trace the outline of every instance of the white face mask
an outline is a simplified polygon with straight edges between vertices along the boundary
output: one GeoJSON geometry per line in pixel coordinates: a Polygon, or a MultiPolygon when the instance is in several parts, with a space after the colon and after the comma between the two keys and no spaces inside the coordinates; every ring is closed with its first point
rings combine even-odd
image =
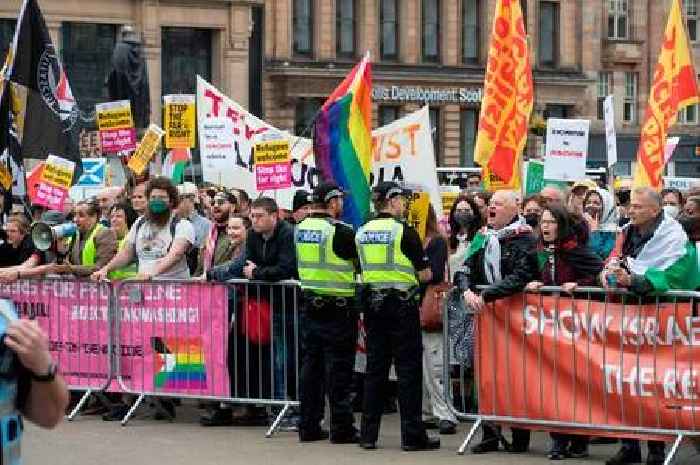
{"type": "Polygon", "coordinates": [[[673,218],[677,218],[677,217],[679,213],[679,207],[677,206],[671,205],[667,205],[663,207],[664,213],[665,211],[666,216],[673,218]]]}

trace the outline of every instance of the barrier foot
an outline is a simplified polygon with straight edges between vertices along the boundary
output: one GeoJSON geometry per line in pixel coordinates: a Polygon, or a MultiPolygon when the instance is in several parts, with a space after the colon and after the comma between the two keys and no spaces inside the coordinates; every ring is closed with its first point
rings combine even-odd
{"type": "Polygon", "coordinates": [[[667,455],[664,461],[664,465],[670,465],[672,461],[683,438],[683,434],[678,434],[674,443],[667,455]]]}
{"type": "Polygon", "coordinates": [[[276,431],[279,425],[279,424],[289,410],[290,406],[289,404],[285,404],[283,408],[279,414],[276,418],[271,426],[265,435],[266,438],[270,438],[276,431]]]}
{"type": "Polygon", "coordinates": [[[84,394],[71,412],[66,418],[68,421],[72,421],[75,417],[79,413],[83,406],[87,401],[92,393],[92,389],[88,389],[84,394]]]}
{"type": "Polygon", "coordinates": [[[145,398],[145,394],[140,394],[136,401],[131,407],[121,422],[121,426],[126,426],[126,425],[136,410],[140,405],[145,398]]]}
{"type": "Polygon", "coordinates": [[[464,455],[466,449],[474,435],[481,425],[482,421],[481,418],[478,418],[471,428],[464,441],[459,448],[457,452],[458,455],[464,455]]]}

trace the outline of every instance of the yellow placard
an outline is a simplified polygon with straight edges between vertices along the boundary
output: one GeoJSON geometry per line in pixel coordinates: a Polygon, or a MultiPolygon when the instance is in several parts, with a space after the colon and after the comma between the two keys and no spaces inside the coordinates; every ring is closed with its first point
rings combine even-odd
{"type": "Polygon", "coordinates": [[[98,128],[101,131],[133,128],[134,126],[129,100],[121,100],[123,101],[110,102],[96,105],[97,122],[98,128]]]}
{"type": "Polygon", "coordinates": [[[40,180],[55,187],[61,187],[68,190],[71,187],[75,163],[56,156],[50,155],[47,159],[43,169],[40,180]]]}
{"type": "Polygon", "coordinates": [[[263,142],[255,144],[255,164],[266,165],[290,162],[290,148],[288,140],[278,140],[274,141],[263,142]]]}
{"type": "Polygon", "coordinates": [[[195,147],[195,97],[192,95],[169,95],[164,97],[164,111],[165,145],[167,149],[178,148],[191,148],[195,147]]]}
{"type": "Polygon", "coordinates": [[[164,132],[161,128],[154,124],[151,124],[142,139],[139,145],[129,161],[128,166],[135,174],[140,175],[144,172],[146,167],[158,149],[161,139],[163,136],[164,132]]]}
{"type": "Polygon", "coordinates": [[[414,227],[420,236],[421,240],[425,240],[427,219],[430,202],[430,198],[428,193],[424,192],[414,192],[410,201],[408,216],[408,224],[414,227]]]}
{"type": "Polygon", "coordinates": [[[455,201],[456,201],[460,194],[459,192],[441,192],[442,207],[443,209],[442,213],[445,217],[449,216],[450,211],[455,201]]]}
{"type": "Polygon", "coordinates": [[[13,181],[12,175],[4,163],[0,163],[0,184],[7,192],[11,189],[13,181]]]}

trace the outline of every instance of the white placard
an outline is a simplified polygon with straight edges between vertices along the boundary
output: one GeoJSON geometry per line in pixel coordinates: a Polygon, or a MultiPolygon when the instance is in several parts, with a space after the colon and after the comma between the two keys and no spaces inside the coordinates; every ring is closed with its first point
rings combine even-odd
{"type": "Polygon", "coordinates": [[[586,163],[588,147],[588,140],[590,120],[561,119],[547,119],[547,136],[544,175],[545,180],[575,181],[586,178],[586,163]]]}
{"type": "Polygon", "coordinates": [[[603,104],[605,124],[608,168],[614,166],[617,162],[617,146],[615,124],[613,95],[609,95],[604,100],[603,104]]]}

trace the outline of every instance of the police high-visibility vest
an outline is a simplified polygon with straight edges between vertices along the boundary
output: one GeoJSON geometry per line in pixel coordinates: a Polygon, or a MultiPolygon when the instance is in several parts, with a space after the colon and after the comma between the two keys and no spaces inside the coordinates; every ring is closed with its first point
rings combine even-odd
{"type": "Polygon", "coordinates": [[[361,264],[361,272],[362,282],[373,288],[396,288],[406,290],[418,285],[414,266],[401,250],[404,225],[392,218],[381,218],[370,221],[360,228],[356,236],[356,241],[361,264]]]}
{"type": "MultiPolygon", "coordinates": [[[[97,223],[85,243],[81,255],[81,265],[86,266],[94,266],[96,259],[96,246],[94,240],[97,234],[106,228],[99,223],[97,223]]],[[[76,236],[76,244],[80,244],[79,231],[76,236]]]]}
{"type": "MultiPolygon", "coordinates": [[[[109,272],[108,277],[113,280],[122,280],[131,278],[137,275],[138,271],[137,263],[133,263],[125,267],[109,272]]],[[[118,252],[122,250],[126,246],[127,242],[126,240],[127,236],[126,236],[120,240],[118,244],[118,252]]]]}
{"type": "Polygon", "coordinates": [[[355,295],[354,267],[352,262],[338,257],[333,250],[333,240],[335,233],[335,227],[329,219],[310,217],[299,223],[295,232],[295,242],[298,270],[302,289],[312,291],[317,294],[334,296],[349,297],[355,295]]]}

